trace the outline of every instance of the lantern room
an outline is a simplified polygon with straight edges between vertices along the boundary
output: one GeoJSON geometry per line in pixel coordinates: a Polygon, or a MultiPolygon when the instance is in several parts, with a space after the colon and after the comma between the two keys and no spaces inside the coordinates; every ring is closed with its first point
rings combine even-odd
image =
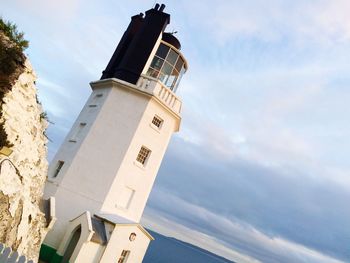
{"type": "Polygon", "coordinates": [[[178,40],[172,34],[168,33],[164,33],[162,39],[158,48],[147,71],[146,75],[150,76],[159,80],[167,87],[175,93],[181,79],[183,75],[187,69],[187,65],[186,61],[180,52],[180,44],[178,40]]]}

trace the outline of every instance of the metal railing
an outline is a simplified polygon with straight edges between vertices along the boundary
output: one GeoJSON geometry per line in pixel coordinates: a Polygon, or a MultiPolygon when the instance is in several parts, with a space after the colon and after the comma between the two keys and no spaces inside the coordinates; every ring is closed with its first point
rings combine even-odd
{"type": "Polygon", "coordinates": [[[4,244],[0,243],[0,263],[35,263],[31,260],[27,261],[26,257],[22,255],[20,257],[17,251],[12,251],[12,249],[8,247],[7,248],[4,244]]]}

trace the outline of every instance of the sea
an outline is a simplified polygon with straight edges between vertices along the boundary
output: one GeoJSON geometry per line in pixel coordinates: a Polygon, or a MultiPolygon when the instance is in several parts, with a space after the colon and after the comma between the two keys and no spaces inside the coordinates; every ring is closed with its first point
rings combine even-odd
{"type": "Polygon", "coordinates": [[[231,261],[208,251],[188,243],[178,240],[174,238],[165,236],[150,230],[148,230],[155,239],[155,240],[151,242],[144,258],[143,263],[236,263],[233,261],[231,261]]]}

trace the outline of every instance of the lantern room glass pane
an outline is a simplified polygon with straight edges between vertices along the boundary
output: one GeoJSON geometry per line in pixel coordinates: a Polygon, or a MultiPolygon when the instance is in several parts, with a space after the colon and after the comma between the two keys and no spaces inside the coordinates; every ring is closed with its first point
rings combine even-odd
{"type": "Polygon", "coordinates": [[[178,76],[179,74],[179,72],[174,68],[171,75],[173,75],[178,76]]]}
{"type": "Polygon", "coordinates": [[[175,63],[179,55],[175,51],[171,49],[167,56],[166,61],[170,63],[171,65],[175,65],[175,63]]]}
{"type": "Polygon", "coordinates": [[[158,79],[164,83],[165,80],[167,76],[162,73],[160,73],[158,79]]]}
{"type": "Polygon", "coordinates": [[[171,73],[173,68],[172,67],[169,63],[165,62],[162,68],[161,72],[167,75],[170,75],[171,73]]]}
{"type": "Polygon", "coordinates": [[[157,70],[160,70],[164,62],[164,60],[156,56],[153,59],[150,67],[151,67],[157,70]]]}
{"type": "Polygon", "coordinates": [[[177,78],[176,82],[173,89],[173,92],[176,92],[179,84],[183,75],[184,74],[186,70],[184,66],[183,66],[180,72],[178,77],[177,78]]]}
{"type": "Polygon", "coordinates": [[[154,78],[158,78],[159,73],[160,72],[152,68],[149,68],[147,72],[147,76],[148,75],[154,78]]]}
{"type": "Polygon", "coordinates": [[[184,62],[182,58],[180,56],[179,59],[178,59],[175,67],[178,72],[180,72],[182,67],[184,64],[184,62]]]}
{"type": "Polygon", "coordinates": [[[174,83],[175,79],[176,81],[176,76],[174,75],[170,75],[168,78],[166,83],[164,84],[168,87],[172,89],[170,90],[172,90],[174,83]]]}
{"type": "Polygon", "coordinates": [[[156,56],[158,56],[164,59],[165,59],[167,55],[170,48],[167,46],[161,43],[156,53],[156,56]]]}

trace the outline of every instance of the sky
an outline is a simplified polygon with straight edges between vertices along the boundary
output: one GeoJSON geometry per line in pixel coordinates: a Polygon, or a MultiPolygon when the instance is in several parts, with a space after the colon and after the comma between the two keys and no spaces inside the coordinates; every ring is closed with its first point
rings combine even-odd
{"type": "MultiPolygon", "coordinates": [[[[181,130],[173,136],[159,172],[142,220],[144,225],[157,231],[195,244],[238,262],[298,262],[323,263],[350,262],[350,139],[350,124],[347,119],[350,114],[350,0],[300,0],[192,1],[164,1],[172,19],[167,31],[179,31],[176,35],[182,45],[182,52],[188,61],[190,68],[183,78],[177,93],[183,101],[181,130]]],[[[54,1],[34,0],[1,0],[0,14],[3,18],[15,22],[31,43],[26,52],[38,76],[37,82],[39,97],[52,123],[49,128],[49,160],[54,155],[91,92],[89,82],[99,79],[132,16],[154,7],[155,1],[69,0],[54,1]]]]}

